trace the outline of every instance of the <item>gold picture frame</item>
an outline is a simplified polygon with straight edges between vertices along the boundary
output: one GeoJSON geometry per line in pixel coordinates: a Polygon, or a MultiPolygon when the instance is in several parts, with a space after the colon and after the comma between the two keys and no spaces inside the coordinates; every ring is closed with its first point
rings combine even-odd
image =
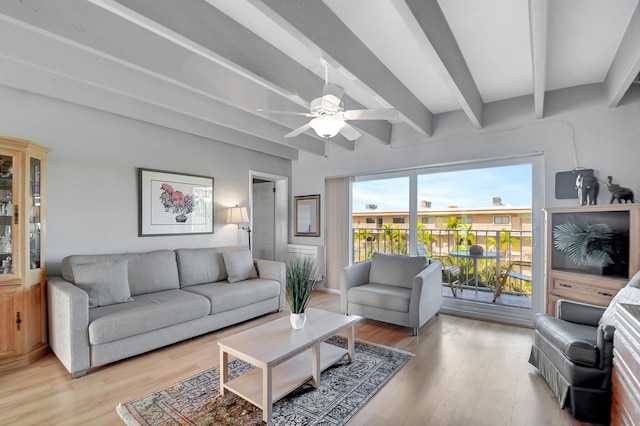
{"type": "Polygon", "coordinates": [[[320,237],[320,194],[315,195],[297,196],[294,197],[294,235],[299,236],[320,237]]]}

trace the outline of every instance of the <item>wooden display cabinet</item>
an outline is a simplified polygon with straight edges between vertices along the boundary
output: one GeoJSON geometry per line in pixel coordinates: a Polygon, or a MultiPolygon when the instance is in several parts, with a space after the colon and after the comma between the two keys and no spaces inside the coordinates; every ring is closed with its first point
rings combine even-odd
{"type": "Polygon", "coordinates": [[[603,306],[607,306],[615,295],[640,268],[640,204],[620,204],[569,207],[565,208],[551,208],[546,210],[547,246],[546,268],[547,272],[547,282],[546,313],[556,316],[556,303],[559,298],[603,306]],[[575,264],[566,253],[555,248],[553,232],[555,226],[566,223],[576,218],[591,224],[605,223],[613,229],[617,247],[614,265],[595,271],[589,267],[575,264]]]}
{"type": "Polygon", "coordinates": [[[40,358],[48,352],[47,336],[46,275],[44,258],[45,214],[45,160],[49,149],[28,141],[10,138],[0,137],[0,371],[28,364],[40,358]]]}

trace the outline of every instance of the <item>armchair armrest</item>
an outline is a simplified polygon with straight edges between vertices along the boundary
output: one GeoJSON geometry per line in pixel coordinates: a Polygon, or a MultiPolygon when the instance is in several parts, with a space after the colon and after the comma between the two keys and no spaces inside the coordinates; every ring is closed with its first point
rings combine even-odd
{"type": "Polygon", "coordinates": [[[286,275],[285,264],[282,262],[273,261],[258,259],[254,259],[255,264],[260,278],[275,280],[279,282],[281,290],[278,306],[280,310],[284,309],[285,304],[286,286],[286,275]]]}
{"type": "Polygon", "coordinates": [[[347,293],[350,288],[368,283],[371,264],[371,260],[365,261],[348,266],[342,269],[340,279],[340,291],[341,309],[344,314],[348,313],[347,302],[347,293]]]}
{"type": "Polygon", "coordinates": [[[49,277],[47,286],[49,331],[49,343],[53,351],[73,377],[78,377],[84,375],[90,366],[90,347],[88,339],[89,311],[88,294],[83,290],[59,277],[49,277]]]}
{"type": "MultiPolygon", "coordinates": [[[[442,263],[438,262],[433,262],[424,269],[414,278],[409,309],[409,322],[415,328],[419,328],[426,320],[420,317],[420,313],[434,313],[440,310],[442,303],[442,263]]],[[[426,315],[428,319],[432,315],[426,315]]]]}
{"type": "Polygon", "coordinates": [[[598,323],[603,314],[607,307],[605,307],[589,304],[561,299],[557,303],[557,308],[558,318],[567,321],[579,324],[590,325],[596,327],[599,325],[598,323]]]}
{"type": "Polygon", "coordinates": [[[598,326],[596,347],[597,346],[600,356],[600,369],[608,368],[610,370],[612,365],[613,353],[613,345],[615,326],[603,324],[598,326]]]}

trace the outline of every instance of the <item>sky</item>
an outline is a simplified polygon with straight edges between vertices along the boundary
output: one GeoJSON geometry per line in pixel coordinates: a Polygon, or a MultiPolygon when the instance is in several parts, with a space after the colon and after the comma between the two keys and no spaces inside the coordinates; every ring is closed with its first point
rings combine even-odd
{"type": "MultiPolygon", "coordinates": [[[[532,169],[530,164],[517,165],[458,171],[427,174],[418,176],[418,202],[425,200],[431,201],[431,209],[438,209],[456,206],[461,208],[488,207],[493,206],[493,197],[501,197],[503,205],[507,205],[520,207],[531,206],[532,169]]],[[[353,211],[367,211],[365,205],[370,204],[377,205],[377,210],[409,210],[409,177],[359,182],[353,183],[352,206],[353,211]]],[[[419,210],[425,209],[419,205],[419,210]]]]}

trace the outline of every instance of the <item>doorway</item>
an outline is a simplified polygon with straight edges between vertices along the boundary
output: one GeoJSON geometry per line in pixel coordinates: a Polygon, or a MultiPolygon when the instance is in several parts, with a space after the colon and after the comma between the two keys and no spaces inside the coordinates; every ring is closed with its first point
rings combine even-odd
{"type": "Polygon", "coordinates": [[[275,182],[253,178],[253,223],[254,230],[253,247],[252,247],[254,258],[269,260],[274,260],[275,251],[274,242],[275,220],[275,182]]]}
{"type": "Polygon", "coordinates": [[[254,171],[250,171],[251,192],[252,253],[254,258],[268,260],[284,261],[286,255],[287,243],[288,206],[287,202],[288,186],[288,177],[280,176],[254,171]]]}

